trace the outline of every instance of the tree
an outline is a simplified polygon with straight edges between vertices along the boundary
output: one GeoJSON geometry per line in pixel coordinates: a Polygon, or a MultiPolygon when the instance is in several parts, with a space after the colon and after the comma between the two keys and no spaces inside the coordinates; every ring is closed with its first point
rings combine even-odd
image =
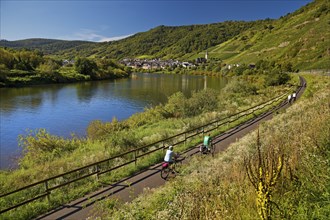
{"type": "Polygon", "coordinates": [[[240,65],[236,67],[235,67],[233,72],[234,72],[236,76],[238,76],[242,75],[245,70],[249,68],[248,67],[246,64],[242,64],[240,65]]]}
{"type": "Polygon", "coordinates": [[[1,82],[5,82],[7,78],[6,70],[7,70],[6,66],[4,64],[0,64],[0,85],[1,87],[1,82]]]}
{"type": "Polygon", "coordinates": [[[47,60],[43,63],[39,65],[38,69],[39,71],[44,73],[51,74],[55,72],[60,68],[60,64],[57,62],[53,60],[49,59],[47,60]]]}
{"type": "Polygon", "coordinates": [[[168,102],[165,106],[164,111],[166,112],[166,116],[164,117],[176,117],[174,118],[184,117],[185,115],[185,108],[187,101],[187,100],[183,93],[182,92],[178,92],[172,95],[168,98],[168,102]]]}
{"type": "Polygon", "coordinates": [[[15,60],[14,64],[12,68],[14,69],[18,69],[22,70],[31,71],[35,70],[36,67],[43,61],[43,57],[41,53],[37,51],[30,51],[25,49],[17,52],[12,53],[14,54],[15,60]]]}
{"type": "Polygon", "coordinates": [[[293,72],[293,67],[292,63],[288,62],[285,62],[282,66],[283,71],[288,72],[293,72]]]}
{"type": "Polygon", "coordinates": [[[77,58],[75,62],[75,70],[79,73],[85,75],[91,75],[89,76],[94,77],[98,68],[95,62],[90,60],[86,58],[77,58]]]}
{"type": "Polygon", "coordinates": [[[273,69],[266,77],[266,78],[265,82],[267,86],[273,86],[282,85],[288,82],[290,78],[290,76],[288,74],[281,71],[277,69],[273,69]]]}
{"type": "Polygon", "coordinates": [[[6,65],[4,66],[9,69],[13,69],[14,65],[16,61],[14,56],[13,53],[2,48],[0,48],[0,64],[6,65]]]}

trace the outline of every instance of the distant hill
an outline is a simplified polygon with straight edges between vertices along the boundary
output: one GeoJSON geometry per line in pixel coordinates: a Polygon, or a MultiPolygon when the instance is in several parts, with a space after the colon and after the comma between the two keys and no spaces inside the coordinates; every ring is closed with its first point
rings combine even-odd
{"type": "Polygon", "coordinates": [[[295,68],[302,69],[330,69],[330,2],[327,0],[317,0],[305,6],[293,13],[280,18],[269,25],[254,27],[242,33],[223,43],[208,49],[209,57],[222,59],[226,63],[254,63],[261,59],[282,62],[291,62],[295,68]]]}
{"type": "Polygon", "coordinates": [[[31,39],[15,41],[0,41],[0,46],[18,49],[23,48],[34,49],[38,49],[48,54],[54,54],[67,57],[83,56],[86,57],[102,57],[106,56],[111,58],[120,59],[125,57],[170,58],[178,58],[189,54],[193,55],[208,48],[219,44],[228,40],[246,30],[256,25],[269,24],[271,20],[250,22],[238,21],[230,21],[219,23],[200,25],[179,26],[175,27],[160,26],[145,32],[138,33],[130,37],[117,41],[99,43],[82,41],[69,41],[45,39],[31,39]]]}
{"type": "MultiPolygon", "coordinates": [[[[79,48],[72,48],[65,51],[61,51],[60,55],[67,55],[72,56],[76,51],[78,49],[81,55],[96,57],[101,57],[105,56],[119,59],[127,57],[166,58],[164,59],[177,58],[190,54],[195,54],[208,48],[223,42],[254,26],[258,22],[228,21],[228,22],[200,25],[180,26],[176,27],[160,26],[145,32],[138,33],[130,37],[117,41],[108,42],[95,44],[92,49],[87,45],[82,45],[79,48]]],[[[260,21],[260,23],[268,23],[272,21],[260,21]]]]}
{"type": "Polygon", "coordinates": [[[3,47],[7,47],[17,49],[27,48],[28,49],[37,49],[45,53],[46,54],[53,54],[58,52],[61,51],[77,47],[81,45],[90,45],[95,44],[94,42],[82,41],[72,41],[58,40],[50,39],[32,38],[34,39],[29,39],[13,41],[1,40],[0,42],[0,46],[3,47]]]}

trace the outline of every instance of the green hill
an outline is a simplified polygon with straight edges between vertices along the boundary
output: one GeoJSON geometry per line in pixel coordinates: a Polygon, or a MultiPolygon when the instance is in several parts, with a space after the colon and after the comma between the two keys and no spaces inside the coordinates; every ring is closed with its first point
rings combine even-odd
{"type": "Polygon", "coordinates": [[[280,62],[291,62],[295,68],[302,69],[330,69],[330,12],[329,1],[319,0],[311,3],[291,14],[289,14],[275,21],[270,25],[265,25],[262,27],[252,28],[229,40],[223,43],[208,49],[210,57],[223,59],[225,63],[255,63],[261,59],[280,62]]]}
{"type": "Polygon", "coordinates": [[[58,40],[50,39],[32,38],[34,39],[29,39],[13,41],[1,40],[0,43],[0,47],[7,47],[17,49],[25,48],[30,49],[37,49],[41,51],[46,54],[52,54],[68,49],[77,47],[81,45],[91,45],[96,43],[85,41],[72,41],[58,40]]]}
{"type": "Polygon", "coordinates": [[[0,46],[18,49],[24,48],[33,49],[38,49],[48,54],[59,55],[65,57],[72,57],[79,56],[96,58],[107,56],[107,57],[119,59],[127,57],[143,57],[152,58],[156,57],[167,58],[179,58],[188,54],[192,55],[211,47],[226,41],[257,24],[269,23],[270,21],[249,22],[239,21],[226,21],[228,22],[200,25],[194,25],[173,27],[161,26],[152,29],[146,32],[138,33],[128,38],[117,41],[99,43],[82,41],[68,41],[45,39],[31,39],[16,41],[8,41],[4,40],[0,41],[0,46]]]}
{"type": "MultiPolygon", "coordinates": [[[[131,57],[162,58],[166,59],[183,57],[188,54],[192,55],[207,49],[208,48],[219,44],[228,40],[242,32],[260,23],[269,23],[270,21],[249,22],[237,21],[226,21],[228,22],[200,25],[194,25],[174,27],[160,26],[145,32],[138,33],[132,36],[122,40],[102,43],[100,43],[91,50],[88,45],[82,45],[79,49],[80,56],[81,55],[96,57],[101,57],[105,56],[120,59],[127,57],[131,57]]],[[[67,55],[72,56],[72,54],[76,53],[77,48],[72,48],[58,54],[63,55],[67,55]]]]}

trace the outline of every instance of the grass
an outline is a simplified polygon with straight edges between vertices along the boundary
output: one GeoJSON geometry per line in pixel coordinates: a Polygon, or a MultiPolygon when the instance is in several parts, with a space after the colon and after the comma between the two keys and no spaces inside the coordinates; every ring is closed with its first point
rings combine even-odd
{"type": "MultiPolygon", "coordinates": [[[[304,93],[303,97],[295,103],[283,113],[275,116],[272,120],[264,123],[260,127],[260,139],[263,153],[272,148],[284,153],[285,157],[285,163],[278,182],[273,190],[271,199],[274,203],[272,217],[274,219],[328,219],[330,213],[329,200],[330,187],[329,140],[330,131],[329,84],[329,77],[314,75],[304,75],[308,82],[308,89],[312,95],[304,93]]],[[[144,194],[140,196],[130,203],[123,204],[117,201],[110,199],[100,202],[95,210],[93,219],[220,219],[260,219],[257,210],[256,200],[257,196],[254,188],[247,177],[243,158],[252,157],[256,154],[257,133],[253,132],[231,145],[226,152],[216,155],[215,159],[203,160],[199,157],[192,158],[188,165],[183,168],[182,174],[162,187],[154,190],[145,190],[144,194]]]]}

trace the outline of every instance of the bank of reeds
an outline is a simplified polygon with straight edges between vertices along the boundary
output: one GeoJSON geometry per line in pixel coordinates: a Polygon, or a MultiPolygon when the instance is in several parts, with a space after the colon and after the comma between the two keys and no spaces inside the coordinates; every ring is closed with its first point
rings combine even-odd
{"type": "Polygon", "coordinates": [[[330,80],[328,76],[306,75],[304,76],[308,81],[308,87],[303,97],[282,113],[277,115],[270,121],[263,123],[259,128],[259,135],[256,131],[244,137],[232,145],[224,152],[211,159],[205,160],[200,157],[193,157],[188,165],[182,168],[181,174],[161,188],[145,191],[145,193],[130,203],[122,204],[115,200],[110,199],[99,203],[92,219],[187,219],[191,220],[204,219],[323,219],[329,219],[330,213],[330,123],[330,80]]]}

